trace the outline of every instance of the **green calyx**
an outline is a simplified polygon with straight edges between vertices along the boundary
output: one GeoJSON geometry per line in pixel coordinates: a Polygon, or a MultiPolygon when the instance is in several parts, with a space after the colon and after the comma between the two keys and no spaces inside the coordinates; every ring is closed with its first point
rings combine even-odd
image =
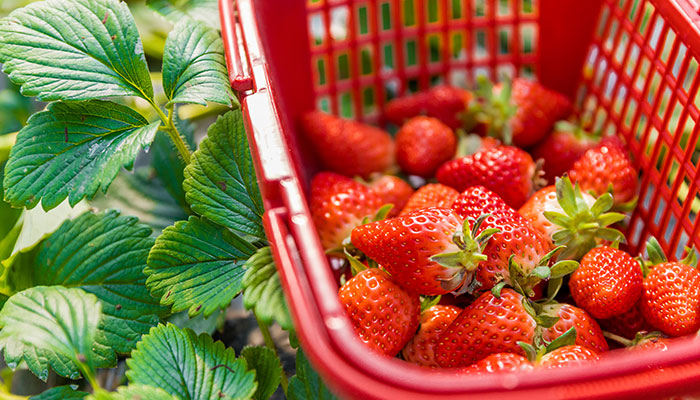
{"type": "Polygon", "coordinates": [[[442,280],[441,285],[445,290],[453,291],[457,294],[468,293],[472,293],[480,284],[473,277],[474,273],[480,262],[485,261],[488,257],[482,253],[489,240],[496,233],[501,231],[497,228],[491,228],[485,229],[479,233],[479,229],[484,220],[491,214],[482,214],[474,223],[470,228],[469,220],[465,219],[461,229],[453,234],[452,241],[459,249],[458,251],[439,254],[430,257],[430,260],[437,263],[446,268],[458,268],[458,271],[448,279],[442,280]]]}
{"type": "Polygon", "coordinates": [[[523,298],[523,305],[530,316],[536,321],[537,325],[532,343],[528,343],[520,341],[516,343],[524,350],[529,361],[535,363],[539,361],[544,355],[564,346],[574,345],[577,337],[576,329],[573,327],[549,343],[543,339],[543,330],[551,328],[560,318],[552,315],[544,308],[548,303],[540,304],[523,298]]]}
{"type": "Polygon", "coordinates": [[[494,94],[494,87],[492,82],[485,76],[479,76],[477,79],[477,88],[474,93],[475,97],[470,103],[466,112],[462,117],[465,129],[468,133],[479,124],[485,124],[488,128],[488,135],[494,137],[499,138],[505,145],[512,145],[512,133],[509,121],[515,114],[518,107],[511,102],[512,84],[510,79],[503,79],[501,89],[498,93],[494,94]]]}
{"type": "MultiPolygon", "coordinates": [[[[521,266],[515,262],[513,254],[509,259],[509,278],[507,283],[514,288],[514,290],[527,297],[533,297],[535,294],[533,290],[535,286],[545,279],[551,282],[555,280],[560,280],[577,269],[579,265],[578,261],[570,260],[560,260],[550,267],[549,265],[550,261],[555,255],[561,251],[565,251],[565,246],[562,245],[555,248],[541,258],[536,266],[530,272],[525,273],[521,266]]],[[[562,283],[559,282],[559,288],[562,283]]]]}
{"type": "Polygon", "coordinates": [[[592,141],[600,139],[602,136],[602,131],[598,130],[594,132],[589,132],[583,129],[583,127],[578,123],[574,123],[564,120],[556,122],[554,132],[569,132],[573,134],[577,140],[582,141],[592,141]]]}
{"type": "MultiPolygon", "coordinates": [[[[646,277],[652,268],[656,265],[668,262],[668,259],[658,240],[652,236],[647,240],[646,250],[647,258],[646,260],[639,257],[637,259],[641,266],[644,278],[646,277]]],[[[683,259],[679,261],[682,264],[697,268],[698,263],[698,259],[696,251],[694,247],[689,247],[685,246],[686,255],[683,259]]]]}
{"type": "Polygon", "coordinates": [[[619,241],[624,242],[624,235],[619,231],[609,226],[625,219],[624,213],[610,212],[613,205],[612,195],[606,193],[597,198],[590,207],[586,201],[578,185],[573,186],[567,175],[556,180],[556,193],[558,202],[564,213],[549,211],[543,213],[546,219],[562,228],[552,235],[552,240],[556,246],[565,245],[566,247],[557,258],[561,260],[569,259],[574,260],[579,260],[589,251],[597,245],[600,239],[614,242],[619,241]]]}

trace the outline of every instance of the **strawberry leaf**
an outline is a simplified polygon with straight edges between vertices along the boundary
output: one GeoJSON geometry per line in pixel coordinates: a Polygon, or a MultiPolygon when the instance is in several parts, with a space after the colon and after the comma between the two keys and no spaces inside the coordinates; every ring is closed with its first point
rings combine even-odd
{"type": "Polygon", "coordinates": [[[138,152],[143,148],[148,148],[160,123],[150,123],[135,111],[125,106],[101,100],[92,100],[78,103],[51,103],[47,110],[33,115],[26,126],[20,131],[6,167],[4,182],[5,197],[13,206],[32,208],[42,201],[42,206],[46,210],[56,207],[68,196],[71,207],[85,197],[92,199],[99,188],[105,192],[123,165],[130,169],[138,152]]]}
{"type": "Polygon", "coordinates": [[[245,359],[236,357],[233,348],[226,348],[220,341],[214,342],[210,335],[202,334],[198,336],[189,329],[182,330],[170,324],[152,328],[149,334],[144,336],[132,353],[132,357],[126,361],[128,369],[126,375],[131,384],[141,384],[161,388],[170,394],[182,399],[205,400],[222,398],[243,399],[249,398],[256,392],[255,372],[248,371],[245,359]]]}
{"type": "Polygon", "coordinates": [[[269,399],[277,389],[280,384],[283,371],[280,360],[277,356],[274,351],[266,347],[254,346],[249,346],[242,349],[241,356],[245,358],[249,369],[255,370],[258,386],[254,396],[255,399],[269,399]]]}
{"type": "Polygon", "coordinates": [[[303,400],[307,399],[326,400],[334,400],[338,398],[331,393],[319,376],[313,369],[308,360],[301,349],[298,349],[296,355],[296,375],[290,379],[288,388],[287,397],[290,400],[303,400]]]}
{"type": "Polygon", "coordinates": [[[116,0],[46,0],[18,9],[0,22],[0,61],[13,82],[17,83],[25,96],[37,96],[43,101],[66,100],[72,101],[121,96],[138,96],[151,101],[153,97],[153,89],[140,38],[133,18],[126,3],[116,0]]]}
{"type": "Polygon", "coordinates": [[[5,349],[4,355],[8,366],[13,369],[24,359],[32,372],[43,380],[47,379],[49,366],[59,374],[76,380],[84,370],[83,365],[94,371],[95,363],[92,349],[102,314],[102,307],[95,296],[80,289],[73,288],[37,286],[18,293],[10,297],[0,312],[0,347],[5,349]],[[39,360],[41,364],[35,365],[31,360],[39,360]]]}
{"type": "MultiPolygon", "coordinates": [[[[185,163],[180,156],[173,142],[165,131],[159,131],[154,140],[149,151],[152,158],[151,165],[157,176],[160,181],[172,198],[171,203],[173,201],[189,214],[191,214],[190,208],[186,201],[185,194],[183,187],[185,163]]],[[[186,144],[190,148],[196,148],[194,141],[194,136],[195,126],[189,121],[175,118],[173,122],[178,129],[186,144]]],[[[186,219],[186,216],[175,220],[186,219]]],[[[173,221],[165,226],[172,225],[173,221]]]]}
{"type": "Polygon", "coordinates": [[[229,231],[199,217],[190,217],[188,221],[179,221],[173,226],[166,228],[157,239],[148,257],[148,265],[144,271],[148,277],[146,284],[154,296],[159,298],[162,305],[172,305],[173,313],[189,309],[189,316],[194,316],[204,312],[205,318],[217,310],[225,308],[235,296],[240,293],[245,270],[243,266],[247,259],[257,251],[255,247],[229,231]]]}
{"type": "Polygon", "coordinates": [[[245,308],[254,310],[256,316],[268,324],[277,321],[282,328],[286,330],[293,329],[291,318],[289,314],[278,273],[269,247],[264,247],[257,251],[245,264],[246,271],[243,280],[243,288],[244,286],[243,299],[245,308]]]}
{"type": "Polygon", "coordinates": [[[241,112],[237,110],[229,112],[219,117],[215,123],[209,128],[207,137],[201,142],[200,147],[192,156],[191,162],[185,169],[185,180],[183,184],[187,200],[194,212],[230,229],[245,238],[249,237],[259,240],[266,240],[262,225],[262,215],[264,211],[246,135],[241,112]]]}
{"type": "Polygon", "coordinates": [[[146,3],[149,7],[163,16],[167,20],[173,23],[176,23],[184,18],[188,17],[200,22],[202,22],[215,29],[219,29],[219,25],[218,4],[217,0],[147,0],[146,3]]]}
{"type": "Polygon", "coordinates": [[[168,35],[165,46],[163,60],[163,87],[170,104],[179,103],[192,103],[206,105],[208,101],[230,106],[234,97],[228,78],[224,56],[222,39],[217,31],[208,27],[204,23],[185,18],[178,22],[168,35]]]}
{"type": "Polygon", "coordinates": [[[179,398],[172,395],[160,388],[139,384],[131,384],[133,385],[119,387],[116,392],[110,392],[100,391],[86,398],[89,400],[136,400],[140,399],[147,400],[178,400],[179,398]]]}
{"type": "Polygon", "coordinates": [[[77,400],[85,398],[89,393],[81,391],[76,390],[68,386],[57,386],[59,387],[54,387],[43,392],[41,394],[30,397],[29,400],[77,400]]]}
{"type": "Polygon", "coordinates": [[[31,252],[21,254],[22,261],[17,260],[3,278],[15,290],[22,290],[28,287],[41,285],[46,286],[58,285],[70,288],[80,288],[94,295],[102,302],[103,315],[97,335],[97,342],[117,353],[127,353],[132,350],[136,342],[168,313],[168,309],[159,305],[158,300],[152,297],[145,285],[146,277],[143,273],[150,248],[154,241],[149,237],[152,230],[133,217],[120,216],[117,211],[111,210],[97,214],[88,212],[73,220],[64,222],[58,229],[31,252]]]}

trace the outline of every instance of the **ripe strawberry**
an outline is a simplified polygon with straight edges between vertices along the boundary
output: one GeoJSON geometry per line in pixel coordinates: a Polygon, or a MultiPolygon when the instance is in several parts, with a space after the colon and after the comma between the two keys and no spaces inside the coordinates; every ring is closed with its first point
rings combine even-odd
{"type": "Polygon", "coordinates": [[[667,335],[674,337],[692,333],[700,330],[700,273],[695,267],[697,261],[693,248],[689,252],[690,256],[680,262],[668,262],[655,238],[651,238],[647,246],[647,251],[654,266],[644,279],[640,303],[640,308],[643,316],[652,326],[667,335]]]}
{"type": "Polygon", "coordinates": [[[473,303],[462,311],[445,332],[441,334],[435,349],[435,359],[441,367],[463,367],[477,362],[492,354],[505,352],[525,355],[524,350],[517,344],[521,342],[532,343],[535,333],[536,322],[533,317],[528,313],[523,305],[524,297],[511,289],[504,288],[497,298],[492,292],[485,292],[473,303]]]}
{"type": "Polygon", "coordinates": [[[586,151],[594,147],[599,141],[599,136],[593,135],[583,130],[580,126],[572,124],[566,121],[560,121],[555,124],[555,130],[541,142],[534,147],[531,152],[534,159],[543,159],[545,164],[543,166],[545,179],[551,184],[554,184],[556,177],[562,176],[573,167],[575,161],[579,159],[586,151]]]}
{"type": "Polygon", "coordinates": [[[401,169],[408,174],[429,178],[433,176],[436,170],[445,162],[453,158],[456,150],[457,142],[454,132],[447,126],[437,119],[423,116],[410,118],[401,128],[396,135],[396,159],[401,169]]]}
{"type": "Polygon", "coordinates": [[[645,331],[649,331],[654,330],[645,320],[641,313],[639,302],[627,311],[619,315],[604,319],[598,321],[602,329],[627,339],[632,339],[636,336],[638,332],[645,331]]]}
{"type": "Polygon", "coordinates": [[[374,350],[391,357],[395,356],[414,335],[418,324],[420,309],[419,297],[407,292],[398,285],[395,280],[385,272],[377,268],[364,269],[339,289],[339,299],[352,323],[354,328],[361,340],[374,350]]]}
{"type": "Polygon", "coordinates": [[[420,327],[418,333],[406,345],[402,351],[404,359],[410,362],[424,366],[431,367],[437,367],[438,365],[434,356],[434,348],[441,333],[445,331],[462,310],[458,307],[449,305],[435,305],[422,312],[420,318],[420,327]]]}
{"type": "Polygon", "coordinates": [[[397,280],[405,288],[411,292],[428,295],[444,294],[460,288],[465,281],[471,281],[470,277],[478,264],[485,256],[481,254],[481,250],[491,231],[482,232],[481,236],[474,235],[469,226],[453,210],[440,208],[429,208],[412,212],[392,219],[379,221],[359,226],[352,231],[352,243],[369,258],[384,266],[397,280]]]}
{"type": "Polygon", "coordinates": [[[486,78],[479,81],[479,88],[474,99],[469,103],[466,119],[468,124],[482,123],[487,125],[489,135],[498,137],[506,144],[513,144],[519,147],[529,147],[542,140],[551,130],[556,121],[566,118],[571,113],[571,103],[565,96],[550,90],[535,82],[520,78],[516,78],[511,82],[505,82],[494,87],[486,78]]]}
{"type": "Polygon", "coordinates": [[[394,146],[391,136],[386,132],[378,128],[355,121],[343,119],[317,111],[306,112],[302,117],[300,124],[306,138],[310,142],[324,167],[334,172],[348,176],[358,176],[366,177],[375,172],[382,172],[388,169],[393,162],[394,146]]]}
{"type": "Polygon", "coordinates": [[[324,249],[330,249],[342,246],[342,242],[348,237],[354,227],[361,224],[363,218],[373,215],[382,205],[380,198],[368,187],[347,177],[329,172],[321,172],[314,177],[311,183],[310,207],[314,223],[324,249]]]}
{"type": "Polygon", "coordinates": [[[461,192],[470,187],[481,185],[495,192],[507,202],[511,207],[518,208],[524,203],[533,192],[540,188],[542,181],[540,176],[541,172],[535,164],[529,154],[513,146],[500,146],[482,150],[472,155],[446,162],[438,169],[436,176],[439,182],[452,187],[461,192]]]}
{"type": "Polygon", "coordinates": [[[599,356],[592,350],[586,347],[575,345],[561,347],[546,354],[541,358],[537,366],[544,369],[549,369],[567,367],[581,365],[591,362],[595,362],[599,360],[599,356]]]}
{"type": "Polygon", "coordinates": [[[491,373],[507,372],[530,371],[534,370],[532,363],[522,356],[517,354],[509,353],[494,353],[479,361],[464,368],[463,372],[472,374],[491,373]]]}
{"type": "Polygon", "coordinates": [[[372,181],[369,186],[381,200],[381,204],[392,204],[393,206],[387,217],[391,218],[399,214],[413,194],[414,192],[413,188],[405,181],[398,177],[390,175],[383,175],[372,181]]]}
{"type": "Polygon", "coordinates": [[[467,105],[472,97],[471,92],[458,88],[444,85],[434,87],[427,91],[395,99],[389,102],[385,109],[385,118],[389,121],[397,125],[401,125],[410,118],[421,115],[425,115],[436,118],[448,126],[452,129],[460,128],[462,125],[461,115],[465,112],[467,105]]]}
{"type": "Polygon", "coordinates": [[[468,189],[459,196],[452,206],[458,215],[469,221],[474,221],[482,215],[489,214],[481,224],[480,229],[499,229],[491,236],[482,253],[489,257],[480,263],[476,271],[476,279],[480,284],[479,290],[489,290],[502,280],[513,287],[516,283],[529,293],[535,285],[548,276],[539,276],[540,271],[539,266],[547,266],[551,250],[546,240],[534,229],[530,223],[509,206],[496,194],[481,186],[475,186],[468,189]]]}
{"type": "Polygon", "coordinates": [[[636,342],[633,347],[630,347],[631,350],[647,350],[652,349],[658,351],[667,351],[671,342],[671,339],[665,338],[658,335],[648,335],[640,340],[636,340],[636,342]]]}
{"type": "Polygon", "coordinates": [[[611,247],[603,246],[591,250],[582,258],[579,268],[570,276],[569,287],[572,295],[577,305],[599,319],[607,318],[624,313],[635,305],[642,292],[642,273],[639,263],[626,252],[611,247]]]}
{"type": "Polygon", "coordinates": [[[598,323],[585,310],[568,304],[551,303],[543,305],[543,311],[546,315],[560,318],[553,326],[542,331],[542,338],[547,342],[551,342],[565,333],[572,328],[576,329],[576,335],[575,344],[589,348],[597,353],[601,353],[608,350],[608,345],[598,323]]]}
{"type": "Polygon", "coordinates": [[[562,245],[567,246],[557,258],[579,260],[591,249],[605,240],[613,242],[617,240],[624,240],[622,233],[608,226],[624,219],[624,214],[608,212],[613,205],[612,195],[606,193],[596,199],[586,193],[582,193],[578,185],[574,187],[568,177],[557,178],[556,186],[548,186],[538,191],[519,209],[519,213],[529,220],[536,229],[553,245],[562,245]]]}
{"type": "Polygon", "coordinates": [[[428,184],[418,189],[410,198],[400,213],[400,215],[404,215],[414,211],[430,207],[446,208],[450,208],[455,199],[459,196],[459,192],[452,188],[441,184],[428,184]]]}
{"type": "Polygon", "coordinates": [[[575,162],[569,173],[571,180],[578,183],[584,191],[593,191],[597,196],[609,191],[613,194],[615,206],[633,206],[636,199],[638,182],[638,176],[621,141],[616,137],[607,137],[596,147],[587,151],[584,155],[575,162]]]}

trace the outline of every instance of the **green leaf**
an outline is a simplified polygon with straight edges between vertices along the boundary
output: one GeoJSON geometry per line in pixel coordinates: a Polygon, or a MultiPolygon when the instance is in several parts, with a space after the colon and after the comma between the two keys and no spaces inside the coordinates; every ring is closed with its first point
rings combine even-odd
{"type": "Polygon", "coordinates": [[[261,240],[266,240],[262,225],[262,216],[264,211],[245,131],[241,112],[237,110],[222,115],[209,129],[207,137],[202,141],[198,150],[193,153],[190,165],[185,168],[185,180],[183,185],[186,193],[186,198],[194,212],[230,229],[244,237],[248,235],[261,240]]]}
{"type": "Polygon", "coordinates": [[[165,46],[163,60],[163,87],[170,104],[177,103],[190,103],[206,105],[208,101],[230,106],[233,98],[233,93],[228,77],[226,63],[224,58],[223,43],[217,30],[207,27],[204,23],[185,18],[178,22],[168,36],[165,46]]]}
{"type": "Polygon", "coordinates": [[[47,210],[55,207],[68,197],[71,205],[76,205],[83,197],[93,198],[98,189],[106,190],[123,165],[130,169],[140,148],[148,148],[159,126],[159,122],[149,123],[141,115],[129,108],[112,102],[94,100],[80,103],[51,103],[47,110],[33,115],[27,125],[20,132],[7,164],[4,182],[6,200],[16,207],[34,208],[41,198],[43,208],[47,210]]]}
{"type": "Polygon", "coordinates": [[[292,330],[293,326],[286,302],[277,270],[271,252],[270,247],[265,247],[258,250],[248,261],[245,265],[246,270],[243,280],[243,299],[245,308],[254,311],[258,318],[268,324],[277,321],[282,328],[286,330],[292,330]]]}
{"type": "Polygon", "coordinates": [[[173,226],[166,228],[157,239],[148,257],[148,266],[144,271],[148,276],[147,285],[153,295],[159,299],[162,305],[172,305],[173,313],[189,309],[189,315],[193,316],[203,312],[206,317],[215,311],[226,307],[241,290],[244,271],[243,264],[255,252],[256,248],[236,235],[203,219],[191,216],[188,221],[179,221],[173,226]]]}
{"type": "Polygon", "coordinates": [[[551,275],[549,279],[554,279],[561,278],[572,273],[579,267],[579,263],[575,261],[571,260],[565,260],[563,261],[559,261],[552,266],[550,270],[551,275]]]}
{"type": "Polygon", "coordinates": [[[126,375],[130,382],[161,388],[171,394],[184,399],[197,400],[206,400],[223,398],[232,399],[248,399],[256,392],[255,373],[247,370],[245,360],[241,358],[237,359],[233,348],[226,348],[220,341],[214,342],[210,335],[203,334],[198,336],[189,329],[182,330],[170,324],[152,328],[149,334],[144,336],[132,354],[132,358],[127,360],[128,371],[126,375]]]}
{"type": "Polygon", "coordinates": [[[0,347],[5,348],[5,358],[9,367],[14,369],[22,359],[28,356],[25,360],[32,371],[44,381],[48,375],[47,366],[51,366],[58,374],[75,379],[79,377],[81,359],[90,368],[94,368],[93,353],[92,348],[101,316],[101,304],[95,296],[80,289],[72,288],[37,286],[11,296],[0,312],[0,347]],[[40,365],[34,365],[33,360],[38,360],[40,365]]]}
{"type": "Polygon", "coordinates": [[[131,384],[133,385],[119,387],[116,392],[109,392],[101,391],[88,397],[87,400],[178,400],[179,398],[168,393],[160,388],[139,384],[131,384]]]}
{"type": "Polygon", "coordinates": [[[568,330],[555,339],[550,343],[546,347],[547,353],[551,352],[561,347],[574,345],[577,337],[576,327],[573,327],[568,330]]]}
{"type": "Polygon", "coordinates": [[[197,334],[205,333],[213,335],[216,330],[221,330],[225,322],[225,313],[221,310],[217,310],[211,315],[205,318],[203,314],[200,314],[190,319],[186,311],[176,313],[167,318],[167,322],[173,324],[182,329],[186,328],[191,329],[197,334]]]}
{"type": "MultiPolygon", "coordinates": [[[[150,236],[151,230],[134,217],[120,216],[116,210],[99,213],[88,212],[73,220],[64,222],[56,232],[42,242],[31,266],[20,273],[26,276],[25,284],[50,286],[55,285],[79,288],[95,295],[102,303],[103,317],[98,334],[98,341],[120,353],[129,353],[134,347],[136,342],[154,326],[168,313],[168,309],[159,305],[158,299],[152,297],[145,285],[146,277],[142,272],[145,267],[149,251],[155,241],[150,236]]],[[[17,287],[21,290],[27,287],[17,287]]]]}
{"type": "Polygon", "coordinates": [[[304,400],[308,399],[323,400],[327,400],[338,399],[329,390],[321,379],[311,366],[300,348],[296,354],[296,375],[290,379],[288,388],[287,397],[290,400],[304,400]]]}
{"type": "Polygon", "coordinates": [[[255,371],[258,387],[253,397],[260,400],[269,399],[280,385],[282,372],[284,373],[279,359],[273,350],[266,347],[254,346],[249,346],[242,349],[241,356],[245,358],[248,364],[248,368],[255,371]]]}
{"type": "Polygon", "coordinates": [[[27,96],[37,96],[43,101],[66,100],[76,101],[119,96],[137,96],[147,99],[153,99],[153,90],[142,46],[136,26],[126,3],[116,0],[47,0],[16,10],[0,22],[0,60],[13,82],[21,85],[22,93],[27,96]]]}
{"type": "Polygon", "coordinates": [[[39,395],[31,396],[28,400],[77,400],[85,398],[89,393],[81,391],[76,390],[68,386],[57,386],[59,387],[54,387],[45,391],[39,395]]]}
{"type": "MultiPolygon", "coordinates": [[[[150,152],[152,158],[151,165],[160,181],[166,190],[174,200],[185,212],[190,213],[190,208],[185,197],[185,192],[183,188],[184,174],[184,169],[186,165],[179,154],[168,134],[164,131],[160,131],[157,135],[151,147],[150,152]]],[[[187,120],[181,121],[175,118],[174,122],[185,142],[191,148],[195,148],[194,137],[195,126],[187,120]]],[[[185,217],[179,219],[185,219],[185,217]]]]}
{"type": "MultiPolygon", "coordinates": [[[[14,228],[21,215],[22,211],[21,209],[13,208],[7,203],[0,199],[0,221],[3,221],[0,225],[0,240],[6,237],[14,228]]],[[[4,176],[4,170],[5,162],[0,160],[0,177],[4,176]]],[[[3,256],[2,247],[0,247],[0,261],[10,255],[8,254],[3,256]]],[[[0,194],[3,190],[3,186],[2,179],[0,179],[0,194]]],[[[15,237],[9,248],[11,250],[14,243],[15,237]]],[[[18,235],[19,231],[16,232],[18,235]]]]}
{"type": "Polygon", "coordinates": [[[202,22],[215,29],[219,29],[218,1],[214,0],[147,0],[146,4],[165,18],[172,23],[176,23],[186,17],[202,22]]]}

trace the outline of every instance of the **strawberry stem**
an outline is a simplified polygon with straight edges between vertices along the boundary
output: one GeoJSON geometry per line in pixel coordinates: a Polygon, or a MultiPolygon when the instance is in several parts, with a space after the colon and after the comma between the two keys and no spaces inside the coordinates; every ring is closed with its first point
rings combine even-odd
{"type": "Polygon", "coordinates": [[[633,341],[607,331],[602,331],[603,335],[603,336],[616,342],[623,345],[623,346],[628,347],[632,346],[634,344],[633,341]]]}

